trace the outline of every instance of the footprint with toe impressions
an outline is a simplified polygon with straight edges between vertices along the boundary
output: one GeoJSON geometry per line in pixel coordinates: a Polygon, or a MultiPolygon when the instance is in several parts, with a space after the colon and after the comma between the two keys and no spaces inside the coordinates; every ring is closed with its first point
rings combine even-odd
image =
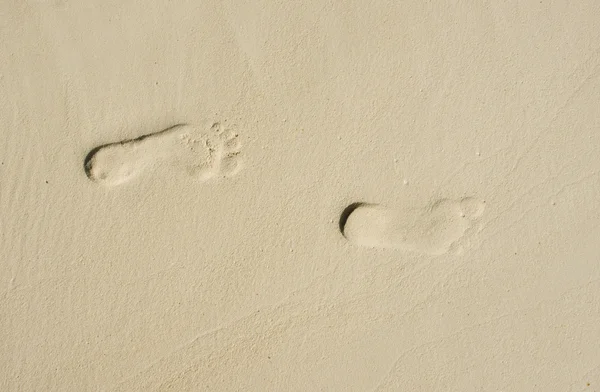
{"type": "Polygon", "coordinates": [[[240,152],[240,144],[237,133],[224,129],[220,123],[215,123],[210,127],[204,129],[186,124],[179,124],[159,132],[145,135],[138,138],[105,145],[93,149],[88,155],[85,161],[85,170],[89,179],[102,185],[118,185],[126,182],[144,173],[156,170],[160,168],[166,168],[172,172],[184,172],[201,181],[205,181],[215,177],[229,177],[237,173],[241,167],[240,152]]]}
{"type": "Polygon", "coordinates": [[[390,248],[430,255],[440,255],[446,253],[452,249],[459,249],[465,245],[468,235],[479,227],[478,222],[484,211],[485,207],[484,201],[471,197],[458,200],[442,199],[437,201],[426,208],[418,210],[403,210],[386,208],[380,205],[361,203],[355,203],[346,208],[340,221],[340,228],[344,237],[356,245],[374,248],[390,248]]]}

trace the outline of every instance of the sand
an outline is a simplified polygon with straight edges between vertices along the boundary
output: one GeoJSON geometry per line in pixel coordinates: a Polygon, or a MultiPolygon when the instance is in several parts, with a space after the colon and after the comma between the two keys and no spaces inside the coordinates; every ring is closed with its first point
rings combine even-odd
{"type": "Polygon", "coordinates": [[[314,1],[138,1],[2,0],[0,14],[0,391],[600,391],[600,3],[596,1],[314,1]]]}

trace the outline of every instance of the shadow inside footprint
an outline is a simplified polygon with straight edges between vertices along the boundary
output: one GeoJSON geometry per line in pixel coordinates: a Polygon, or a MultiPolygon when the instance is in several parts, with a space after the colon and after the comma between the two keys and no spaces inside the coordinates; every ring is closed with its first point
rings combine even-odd
{"type": "Polygon", "coordinates": [[[350,215],[358,208],[365,205],[368,205],[368,203],[360,202],[355,202],[346,207],[342,212],[338,223],[339,225],[339,229],[342,235],[345,237],[345,226],[350,215]]]}

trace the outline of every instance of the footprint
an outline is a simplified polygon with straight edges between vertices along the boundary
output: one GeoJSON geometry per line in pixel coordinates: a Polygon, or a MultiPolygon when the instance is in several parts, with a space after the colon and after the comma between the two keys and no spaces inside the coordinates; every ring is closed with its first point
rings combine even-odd
{"type": "Polygon", "coordinates": [[[185,124],[180,124],[156,133],[145,135],[138,138],[105,145],[93,149],[86,158],[84,163],[85,171],[89,179],[100,184],[112,186],[124,183],[143,173],[167,167],[176,171],[184,172],[202,181],[217,177],[230,177],[239,171],[241,164],[239,155],[240,151],[240,145],[237,134],[223,128],[220,123],[214,123],[210,128],[204,129],[185,124]]]}
{"type": "Polygon", "coordinates": [[[391,248],[431,255],[440,255],[446,253],[452,249],[459,249],[465,241],[461,241],[472,231],[478,227],[477,222],[483,213],[485,208],[484,202],[476,198],[469,197],[458,200],[441,199],[428,207],[420,210],[399,210],[391,209],[378,205],[362,203],[355,203],[346,208],[340,220],[340,228],[344,237],[356,245],[374,248],[391,248]]]}

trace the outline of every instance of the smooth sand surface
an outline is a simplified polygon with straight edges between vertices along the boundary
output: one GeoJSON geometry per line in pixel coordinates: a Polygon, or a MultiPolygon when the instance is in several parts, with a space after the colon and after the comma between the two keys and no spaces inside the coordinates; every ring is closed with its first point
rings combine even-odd
{"type": "Polygon", "coordinates": [[[0,391],[555,391],[600,392],[600,1],[557,1],[278,1],[140,1],[0,0],[0,391]]]}

